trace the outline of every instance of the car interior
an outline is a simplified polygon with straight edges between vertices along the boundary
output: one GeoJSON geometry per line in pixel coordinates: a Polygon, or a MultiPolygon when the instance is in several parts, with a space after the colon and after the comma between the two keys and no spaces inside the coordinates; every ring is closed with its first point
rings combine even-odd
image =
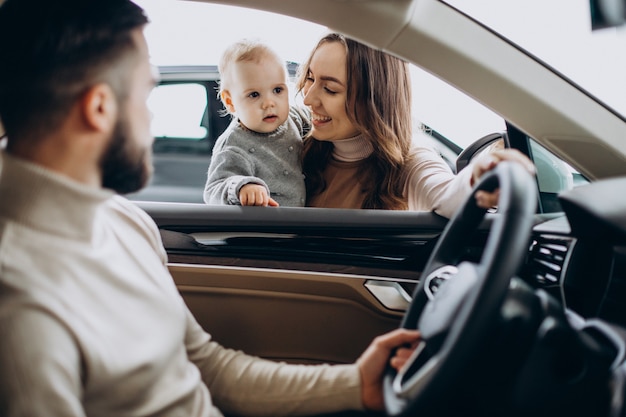
{"type": "MultiPolygon", "coordinates": [[[[499,115],[504,122],[503,128],[478,135],[462,148],[424,123],[420,132],[447,149],[442,154],[457,173],[478,156],[502,148],[517,148],[535,163],[535,177],[514,163],[503,163],[482,178],[473,190],[500,191],[499,206],[486,210],[478,207],[472,193],[450,220],[431,212],[273,207],[212,206],[184,200],[182,189],[164,187],[171,200],[152,193],[129,197],[157,223],[168,258],[168,268],[182,297],[201,326],[222,345],[272,360],[301,364],[352,364],[376,336],[400,327],[420,330],[423,338],[407,365],[399,373],[389,368],[384,374],[385,416],[571,416],[618,417],[626,413],[626,116],[529,51],[470,14],[460,0],[194,0],[199,6],[223,5],[279,14],[322,25],[406,60],[499,115]]],[[[227,121],[215,117],[218,104],[213,96],[193,117],[198,141],[186,143],[197,163],[192,165],[166,155],[181,143],[165,132],[155,144],[155,155],[162,152],[153,183],[167,173],[202,183],[210,157],[209,129],[223,130],[227,121]]],[[[593,17],[593,30],[621,25],[623,20],[607,13],[623,3],[595,0],[583,6],[593,17]]],[[[167,78],[168,71],[180,75],[181,68],[161,67],[162,85],[179,83],[167,78]]],[[[202,99],[217,86],[217,81],[203,78],[202,99]]],[[[207,67],[195,68],[195,74],[206,76],[207,67]]],[[[189,1],[168,0],[167,5],[189,1]]],[[[4,141],[0,125],[0,148],[4,141]]]]}
{"type": "Polygon", "coordinates": [[[479,210],[471,197],[450,221],[431,212],[251,207],[136,201],[158,224],[176,285],[199,323],[222,344],[273,360],[308,364],[353,362],[375,336],[398,327],[419,328],[425,337],[408,366],[398,374],[389,369],[384,379],[386,415],[575,416],[616,416],[624,414],[626,315],[626,195],[625,117],[511,41],[454,7],[455,2],[398,0],[393,2],[234,0],[227,4],[288,15],[321,24],[403,58],[438,77],[499,114],[506,120],[506,130],[477,137],[450,165],[461,171],[476,155],[501,147],[520,149],[536,163],[537,175],[533,178],[505,163],[477,185],[477,189],[502,191],[498,208],[479,210]]]}

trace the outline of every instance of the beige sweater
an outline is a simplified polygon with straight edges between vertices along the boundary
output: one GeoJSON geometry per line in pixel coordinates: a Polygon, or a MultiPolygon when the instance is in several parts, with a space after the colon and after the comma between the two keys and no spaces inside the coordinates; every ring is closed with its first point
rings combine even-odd
{"type": "Polygon", "coordinates": [[[361,408],[359,371],[355,365],[325,366],[299,366],[274,363],[221,347],[197,324],[180,296],[166,267],[166,258],[157,229],[150,217],[124,198],[74,182],[65,177],[0,152],[0,416],[39,416],[221,416],[219,409],[228,413],[275,416],[318,413],[361,408]]]}
{"type": "MultiPolygon", "coordinates": [[[[407,171],[404,192],[409,211],[434,211],[447,218],[451,218],[455,212],[470,195],[471,166],[465,168],[457,176],[453,173],[440,155],[430,148],[417,147],[413,150],[414,160],[403,168],[407,171]]],[[[332,157],[323,174],[327,189],[317,195],[309,197],[309,205],[313,207],[338,208],[361,208],[366,194],[372,185],[363,183],[359,175],[359,169],[373,150],[372,146],[363,135],[352,138],[333,142],[334,146],[332,157]]]]}

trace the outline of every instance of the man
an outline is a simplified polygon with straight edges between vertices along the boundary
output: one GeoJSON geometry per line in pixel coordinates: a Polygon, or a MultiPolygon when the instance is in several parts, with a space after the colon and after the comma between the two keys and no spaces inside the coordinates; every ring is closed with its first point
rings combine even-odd
{"type": "MultiPolygon", "coordinates": [[[[0,416],[219,416],[223,412],[253,415],[286,415],[322,413],[346,409],[382,409],[381,378],[393,348],[417,342],[418,332],[399,330],[377,338],[355,364],[335,366],[297,366],[269,362],[221,347],[200,328],[177,291],[166,267],[166,257],[156,226],[146,214],[118,194],[141,189],[151,174],[150,114],[145,102],[156,81],[143,32],[147,19],[141,9],[129,0],[7,0],[0,8],[0,114],[8,139],[6,150],[0,152],[0,416]]],[[[411,350],[401,347],[390,363],[399,370],[411,350]]]]}

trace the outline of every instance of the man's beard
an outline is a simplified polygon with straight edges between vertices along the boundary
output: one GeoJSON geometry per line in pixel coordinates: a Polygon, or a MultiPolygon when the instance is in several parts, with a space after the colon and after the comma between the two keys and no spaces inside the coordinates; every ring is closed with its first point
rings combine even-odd
{"type": "Polygon", "coordinates": [[[102,186],[112,190],[120,194],[128,194],[139,190],[145,186],[149,180],[152,173],[151,156],[151,148],[141,149],[133,145],[128,124],[125,120],[120,119],[117,123],[110,140],[108,148],[101,159],[100,165],[102,173],[102,186]]]}

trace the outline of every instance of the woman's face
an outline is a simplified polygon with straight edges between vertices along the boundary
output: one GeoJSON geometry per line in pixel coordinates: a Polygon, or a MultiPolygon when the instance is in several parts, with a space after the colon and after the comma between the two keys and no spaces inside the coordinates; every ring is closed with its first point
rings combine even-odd
{"type": "Polygon", "coordinates": [[[347,86],[346,63],[346,49],[340,42],[325,42],[313,54],[303,90],[304,98],[304,104],[308,106],[312,113],[312,134],[317,140],[332,141],[350,138],[360,134],[359,130],[352,123],[346,114],[347,86]]]}

